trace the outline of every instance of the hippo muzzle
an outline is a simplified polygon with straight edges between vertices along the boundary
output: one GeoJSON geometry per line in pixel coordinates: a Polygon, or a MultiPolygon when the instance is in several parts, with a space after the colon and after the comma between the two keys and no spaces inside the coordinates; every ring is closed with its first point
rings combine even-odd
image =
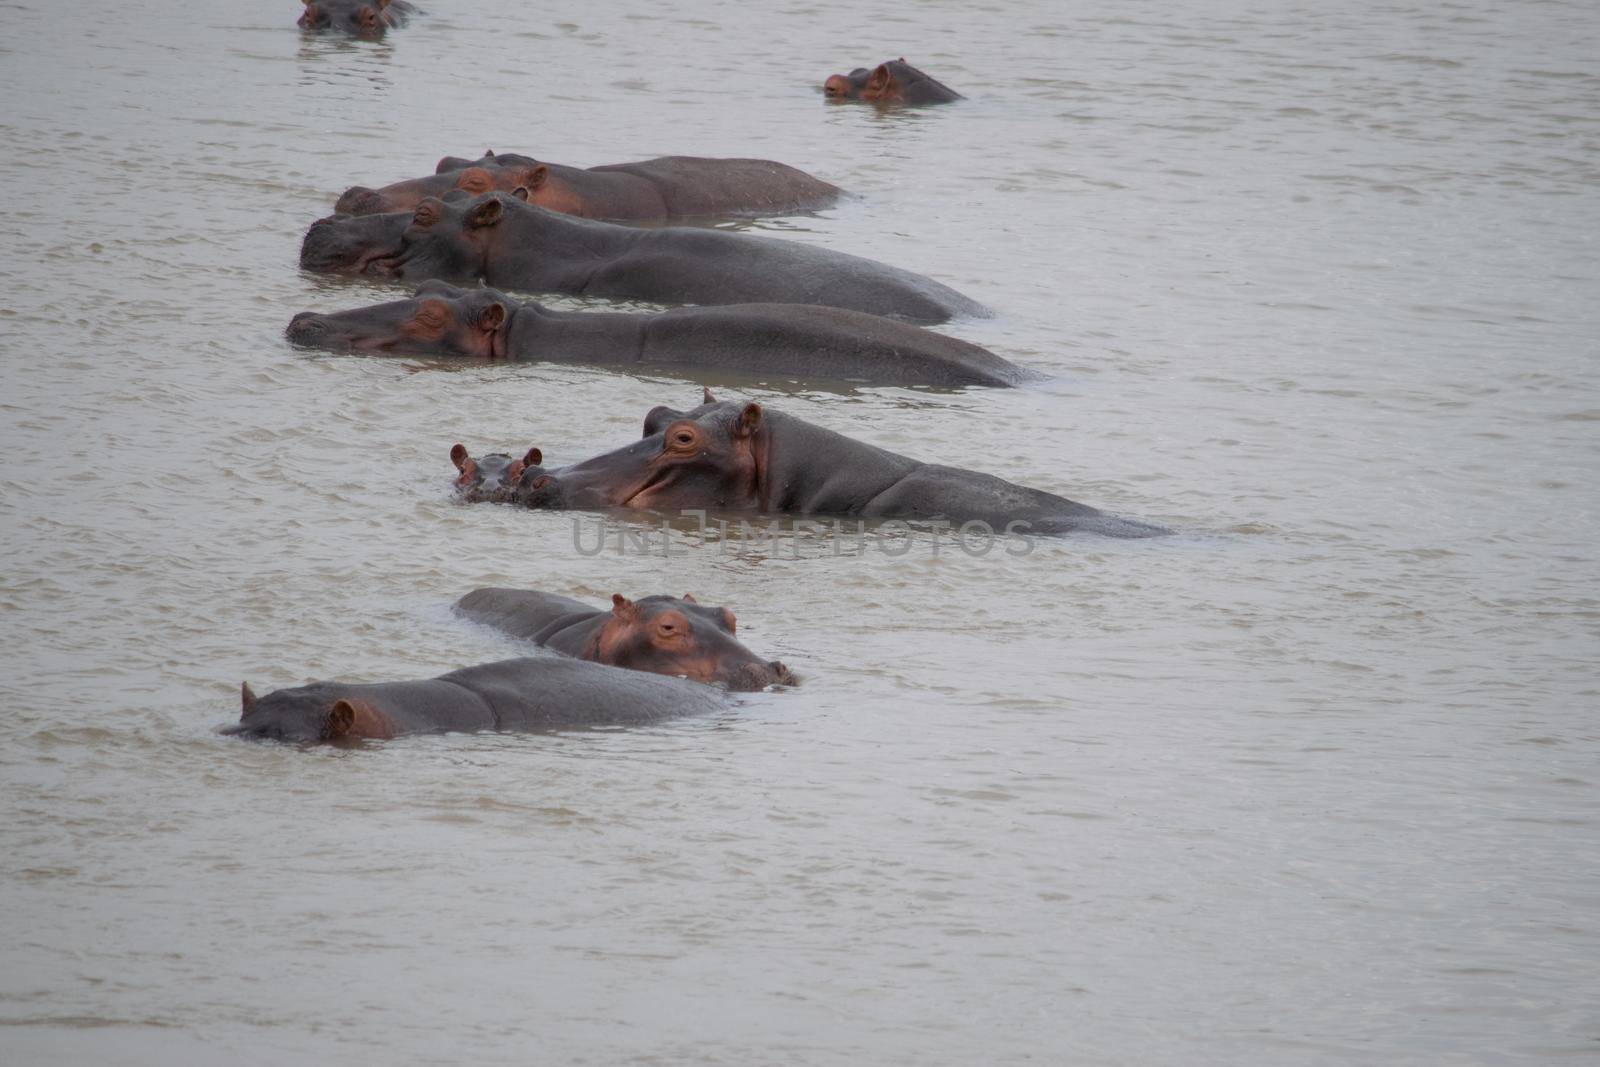
{"type": "Polygon", "coordinates": [[[734,670],[718,675],[718,681],[731,691],[752,692],[760,691],[772,685],[797,685],[797,679],[781,661],[774,660],[765,665],[755,662],[745,662],[734,670]]]}

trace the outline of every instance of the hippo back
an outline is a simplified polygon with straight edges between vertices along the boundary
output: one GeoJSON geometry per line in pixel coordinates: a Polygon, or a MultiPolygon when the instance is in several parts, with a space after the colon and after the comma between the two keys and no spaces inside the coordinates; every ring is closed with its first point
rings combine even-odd
{"type": "Polygon", "coordinates": [[[670,156],[642,161],[593,167],[596,172],[628,173],[651,182],[674,215],[757,214],[825,207],[837,199],[842,190],[793,167],[770,160],[739,158],[708,158],[684,156],[670,156]]]}
{"type": "Polygon", "coordinates": [[[726,705],[726,699],[718,689],[683,679],[634,671],[573,659],[550,657],[529,657],[475,666],[441,676],[441,680],[467,687],[491,708],[497,730],[529,730],[641,725],[684,716],[710,713],[726,705]]]}

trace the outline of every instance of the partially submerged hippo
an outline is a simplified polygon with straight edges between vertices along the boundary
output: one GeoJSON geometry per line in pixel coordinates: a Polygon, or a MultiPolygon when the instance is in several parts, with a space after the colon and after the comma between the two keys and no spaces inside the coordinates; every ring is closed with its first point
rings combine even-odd
{"type": "Polygon", "coordinates": [[[493,190],[509,192],[526,187],[531,204],[585,218],[623,220],[722,215],[786,215],[830,206],[841,196],[841,189],[792,167],[771,160],[677,156],[584,168],[541,162],[527,156],[488,150],[477,161],[448,156],[438,162],[435,175],[398,182],[375,190],[357,186],[344,192],[334,210],[355,215],[414,210],[427,196],[442,197],[455,188],[476,196],[493,190]]]}
{"type": "Polygon", "coordinates": [[[949,102],[962,99],[962,95],[906,62],[903,57],[883,63],[872,69],[858,68],[847,74],[833,74],[824,83],[824,96],[831,101],[857,101],[882,105],[917,105],[949,102]]]}
{"type": "Polygon", "coordinates": [[[1026,371],[978,346],[905,323],[845,309],[796,304],[751,304],[683,308],[657,313],[563,312],[489,288],[463,289],[438,281],[423,283],[413,298],[330,314],[297,314],[285,332],[291,342],[330,350],[584,363],[636,370],[707,370],[889,385],[1010,386],[1026,379],[1026,371]]]}
{"type": "Polygon", "coordinates": [[[298,21],[299,26],[308,29],[338,29],[357,35],[372,36],[383,33],[387,28],[402,25],[416,9],[408,0],[304,0],[304,9],[298,21]]]}
{"type": "MultiPolygon", "coordinates": [[[[703,404],[685,413],[660,406],[646,415],[643,440],[568,467],[545,469],[539,449],[498,468],[498,479],[457,476],[457,491],[464,499],[513,502],[534,508],[696,510],[746,510],[771,513],[988,524],[990,532],[1026,535],[1083,531],[1118,537],[1149,537],[1169,532],[1158,526],[1112,516],[1087,505],[970,470],[920,462],[755,404],[718,401],[707,389],[703,404]]],[[[473,461],[458,443],[451,458],[463,476],[473,461]]]]}
{"type": "Polygon", "coordinates": [[[943,322],[954,316],[987,314],[982,305],[931,279],[879,262],[797,242],[701,228],[641,229],[573,217],[530,205],[515,195],[493,192],[474,197],[425,198],[413,213],[326,217],[312,224],[302,244],[301,265],[307,269],[358,273],[412,282],[425,280],[482,281],[496,288],[632,299],[675,304],[793,303],[838,307],[923,323],[943,322]]]}
{"type": "Polygon", "coordinates": [[[681,599],[656,594],[631,601],[617,593],[609,610],[597,609],[572,599],[538,591],[503,588],[480,588],[459,599],[454,608],[461,615],[569,656],[622,668],[687,678],[740,691],[756,691],[775,684],[792,684],[795,678],[781,662],[761,660],[736,638],[736,618],[727,608],[702,606],[686,593],[681,599]]]}
{"type": "Polygon", "coordinates": [[[227,734],[292,741],[385,739],[407,734],[453,731],[528,730],[645,724],[677,716],[706,713],[724,706],[721,691],[688,680],[619,669],[573,659],[538,657],[503,660],[462,669],[428,680],[368,684],[325,681],[276,691],[259,698],[244,684],[240,722],[222,729],[227,734]]]}

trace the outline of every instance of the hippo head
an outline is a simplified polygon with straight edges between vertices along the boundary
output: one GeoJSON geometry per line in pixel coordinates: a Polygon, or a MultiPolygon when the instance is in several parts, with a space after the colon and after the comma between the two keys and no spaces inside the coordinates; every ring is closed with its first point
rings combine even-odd
{"type": "Polygon", "coordinates": [[[395,22],[389,9],[392,0],[304,0],[304,10],[297,23],[303,28],[317,30],[337,29],[359,35],[378,35],[395,22]]]}
{"type": "Polygon", "coordinates": [[[242,712],[239,722],[223,728],[223,734],[287,741],[306,741],[393,737],[398,731],[392,719],[369,701],[352,697],[338,697],[326,684],[315,684],[294,689],[279,690],[258,699],[246,682],[241,687],[242,712]]]}
{"type": "Polygon", "coordinates": [[[649,596],[633,602],[619,594],[612,597],[613,611],[591,639],[583,657],[613,666],[687,678],[707,684],[721,684],[732,690],[755,691],[774,684],[793,684],[795,678],[781,662],[761,660],[735,637],[736,619],[729,609],[701,607],[688,593],[682,599],[665,596],[649,596]]]}
{"type": "Polygon", "coordinates": [[[517,500],[526,506],[592,508],[615,507],[660,509],[751,508],[759,505],[759,468],[763,462],[762,405],[717,402],[707,390],[705,403],[687,413],[658,406],[645,417],[645,436],[636,443],[560,470],[558,487],[524,473],[517,500]]]}
{"type": "Polygon", "coordinates": [[[335,351],[375,352],[427,356],[456,356],[491,359],[506,358],[510,316],[515,303],[494,289],[460,289],[443,282],[427,282],[409,299],[329,314],[303,312],[295,316],[286,330],[287,339],[296,344],[335,351]]]}
{"type": "Polygon", "coordinates": [[[538,190],[548,182],[549,167],[527,157],[507,154],[496,157],[492,151],[486,151],[485,157],[475,161],[451,156],[440,160],[435,175],[398,182],[376,190],[359,186],[348,189],[335,204],[335,212],[362,215],[399,211],[414,211],[426,197],[444,197],[457,189],[471,197],[495,191],[512,193],[519,189],[538,190]]]}
{"type": "Polygon", "coordinates": [[[852,101],[862,99],[862,93],[872,72],[865,68],[856,68],[848,74],[832,74],[825,81],[823,89],[826,99],[834,101],[852,101]]]}
{"type": "MultiPolygon", "coordinates": [[[[406,238],[417,220],[414,211],[401,211],[364,215],[336,214],[319,219],[310,226],[302,242],[300,264],[302,268],[320,272],[358,274],[380,277],[404,277],[402,264],[407,255],[406,238]]],[[[440,214],[452,207],[472,200],[465,192],[453,190],[436,201],[430,211],[440,214]]],[[[472,280],[469,272],[461,280],[472,280]]]]}
{"type": "Polygon", "coordinates": [[[846,75],[836,74],[827,77],[823,88],[825,97],[831,101],[857,101],[881,105],[926,103],[957,99],[959,95],[906,62],[903,57],[880,64],[872,69],[858,68],[846,75]]]}
{"type": "Polygon", "coordinates": [[[457,443],[451,449],[450,458],[459,473],[453,483],[457,495],[465,502],[521,502],[531,494],[535,496],[546,486],[536,484],[542,480],[553,486],[554,482],[542,467],[542,452],[537,448],[530,448],[519,460],[506,453],[492,453],[477,457],[471,456],[463,444],[457,443]]]}
{"type": "MultiPolygon", "coordinates": [[[[429,197],[420,202],[401,235],[399,254],[383,262],[382,269],[395,278],[433,278],[471,280],[486,272],[490,245],[497,227],[505,216],[509,199],[506,194],[492,192],[475,198],[455,193],[444,199],[429,197]]],[[[526,197],[526,190],[519,190],[518,200],[526,197]]],[[[385,215],[365,217],[389,218],[385,215]]]]}
{"type": "Polygon", "coordinates": [[[336,215],[317,220],[308,230],[303,240],[300,255],[300,267],[312,271],[380,275],[388,274],[388,267],[402,251],[402,236],[411,220],[410,213],[399,212],[364,216],[336,215]]]}

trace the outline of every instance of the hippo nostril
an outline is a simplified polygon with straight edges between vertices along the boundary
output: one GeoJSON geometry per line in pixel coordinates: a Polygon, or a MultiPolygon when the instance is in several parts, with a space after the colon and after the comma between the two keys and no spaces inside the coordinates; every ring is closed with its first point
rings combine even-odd
{"type": "Polygon", "coordinates": [[[374,190],[366,187],[350,187],[336,202],[335,211],[339,213],[358,215],[381,213],[384,206],[383,197],[374,190]]]}

